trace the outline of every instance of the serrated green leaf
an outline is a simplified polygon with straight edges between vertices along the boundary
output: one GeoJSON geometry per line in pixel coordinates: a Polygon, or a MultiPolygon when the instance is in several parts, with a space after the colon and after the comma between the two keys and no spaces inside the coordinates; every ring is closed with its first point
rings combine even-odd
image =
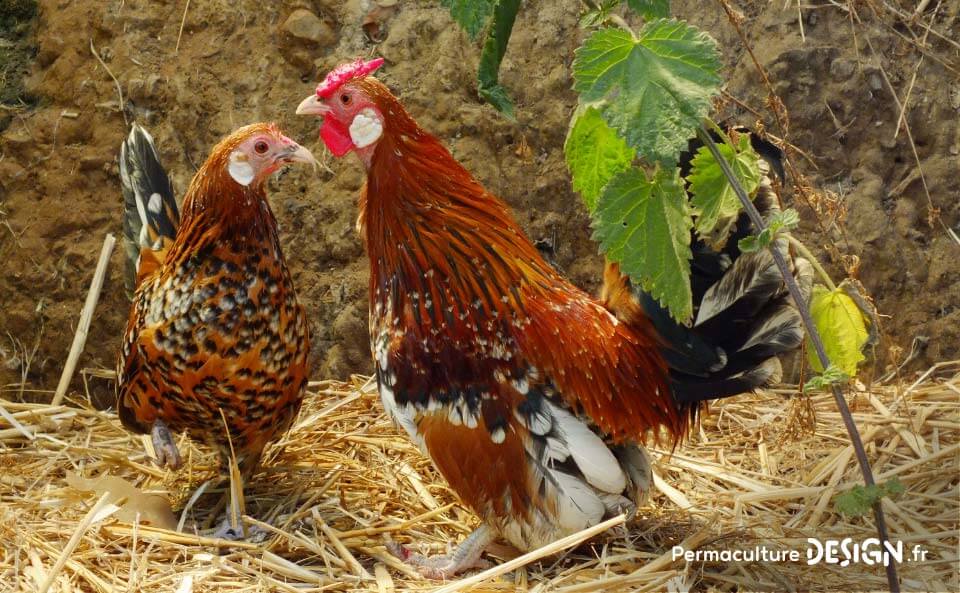
{"type": "Polygon", "coordinates": [[[885,482],[869,486],[862,486],[858,485],[845,492],[836,495],[834,499],[834,505],[838,512],[847,516],[863,516],[870,512],[874,504],[884,497],[895,498],[904,492],[905,488],[896,476],[885,482]]]}
{"type": "MultiPolygon", "coordinates": [[[[739,199],[732,186],[708,148],[704,145],[697,152],[691,162],[691,172],[688,178],[693,196],[692,205],[699,211],[695,226],[698,234],[710,245],[716,249],[722,248],[742,207],[739,199]]],[[[759,155],[751,148],[749,135],[743,134],[739,139],[736,149],[725,143],[718,144],[719,151],[748,195],[752,196],[759,186],[760,180],[759,155]]]]}
{"type": "Polygon", "coordinates": [[[662,18],[670,17],[670,0],[627,0],[628,6],[635,12],[647,19],[662,18]]]}
{"type": "Polygon", "coordinates": [[[794,208],[788,208],[777,213],[768,220],[767,224],[772,233],[776,234],[782,231],[788,231],[792,230],[798,226],[800,221],[799,213],[794,208]]]}
{"type": "Polygon", "coordinates": [[[594,214],[594,236],[609,259],[620,263],[623,272],[666,307],[677,320],[684,322],[692,316],[692,294],[689,280],[691,251],[689,246],[692,218],[677,168],[662,169],[650,180],[640,168],[631,168],[617,175],[608,183],[601,196],[594,214]]]}
{"type": "Polygon", "coordinates": [[[769,229],[765,229],[757,235],[749,235],[739,240],[738,245],[739,250],[744,253],[752,253],[758,251],[770,243],[770,236],[769,229]]]}
{"type": "Polygon", "coordinates": [[[494,8],[492,26],[482,49],[478,71],[478,93],[482,98],[490,103],[499,111],[510,118],[514,119],[514,106],[506,91],[498,82],[499,68],[508,44],[520,4],[520,0],[499,0],[494,8]]]}
{"type": "Polygon", "coordinates": [[[785,231],[793,230],[799,223],[799,214],[794,208],[789,208],[776,214],[767,221],[768,226],[756,235],[749,235],[743,238],[738,241],[738,248],[745,253],[754,252],[769,246],[778,235],[785,231]]]}
{"type": "MultiPolygon", "coordinates": [[[[867,328],[868,321],[855,302],[840,286],[832,291],[821,285],[815,285],[810,304],[811,315],[823,341],[825,349],[832,366],[853,377],[856,373],[858,364],[865,359],[862,350],[868,339],[869,335],[867,328]]],[[[808,359],[812,368],[818,372],[824,371],[809,337],[807,337],[807,345],[808,359]]]]}
{"type": "Polygon", "coordinates": [[[573,188],[580,193],[590,213],[594,212],[597,201],[605,185],[618,173],[628,168],[634,157],[634,150],[608,126],[596,108],[589,107],[577,116],[564,145],[566,161],[573,177],[573,188]]]}
{"type": "Polygon", "coordinates": [[[659,19],[646,23],[637,39],[628,31],[620,29],[604,29],[593,33],[577,51],[573,66],[576,91],[581,92],[581,101],[589,103],[603,101],[601,111],[605,119],[646,159],[672,165],[711,107],[711,97],[718,92],[720,63],[716,42],[705,33],[676,20],[659,19]]]}
{"type": "Polygon", "coordinates": [[[476,40],[485,27],[490,18],[498,0],[441,0],[441,4],[449,9],[452,17],[467,33],[472,39],[476,40]]]}

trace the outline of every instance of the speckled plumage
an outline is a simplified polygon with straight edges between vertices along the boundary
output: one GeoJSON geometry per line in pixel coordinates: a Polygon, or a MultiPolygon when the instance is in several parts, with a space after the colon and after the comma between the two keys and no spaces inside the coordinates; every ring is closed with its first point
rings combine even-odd
{"type": "Polygon", "coordinates": [[[173,431],[188,431],[193,438],[211,443],[228,457],[230,441],[244,467],[257,463],[265,445],[287,429],[300,406],[308,374],[309,335],[305,314],[299,303],[279,244],[276,223],[261,182],[244,186],[231,179],[226,170],[228,156],[241,140],[268,127],[248,126],[221,142],[195,176],[183,202],[183,214],[174,239],[165,251],[139,255],[158,262],[152,273],[140,277],[118,362],[118,410],[125,426],[139,432],[149,432],[155,420],[161,420],[173,431]]]}

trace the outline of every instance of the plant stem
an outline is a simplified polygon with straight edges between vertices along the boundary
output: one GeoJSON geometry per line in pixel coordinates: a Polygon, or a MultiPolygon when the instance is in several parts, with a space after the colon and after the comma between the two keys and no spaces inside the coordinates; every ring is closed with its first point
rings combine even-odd
{"type": "Polygon", "coordinates": [[[721,126],[711,119],[708,119],[707,122],[710,126],[730,149],[736,154],[737,148],[732,141],[726,132],[721,126]]]}
{"type": "MultiPolygon", "coordinates": [[[[823,368],[829,368],[830,362],[824,344],[814,323],[808,307],[782,253],[771,246],[771,254],[782,275],[786,286],[796,304],[803,323],[823,368]]],[[[704,125],[698,128],[698,135],[720,166],[758,232],[766,228],[765,222],[741,185],[704,125]]],[[[848,433],[866,485],[873,486],[875,482],[862,440],[849,408],[839,387],[835,384],[831,386],[835,401],[848,433]]],[[[882,547],[886,547],[888,537],[885,519],[879,500],[873,504],[876,527],[882,547]]],[[[901,593],[895,564],[891,562],[885,566],[890,593],[901,593]]]]}
{"type": "Polygon", "coordinates": [[[623,17],[619,15],[615,14],[610,14],[609,20],[621,28],[633,34],[633,30],[623,17]]]}
{"type": "Polygon", "coordinates": [[[837,287],[831,278],[811,251],[800,241],[791,235],[787,233],[785,236],[789,242],[800,254],[803,257],[809,261],[824,282],[831,291],[835,291],[837,287]]]}

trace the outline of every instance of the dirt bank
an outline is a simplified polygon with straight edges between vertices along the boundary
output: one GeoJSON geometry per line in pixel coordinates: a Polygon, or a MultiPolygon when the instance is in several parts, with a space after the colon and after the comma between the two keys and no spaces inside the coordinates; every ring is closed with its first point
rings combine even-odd
{"type": "MultiPolygon", "coordinates": [[[[438,135],[478,178],[506,199],[532,238],[558,237],[558,264],[582,287],[597,288],[600,268],[585,214],[571,188],[561,149],[574,100],[568,68],[583,33],[577,28],[578,3],[528,2],[522,11],[501,74],[517,103],[518,121],[512,123],[476,100],[475,88],[477,49],[436,4],[403,2],[384,24],[382,43],[370,42],[360,25],[373,4],[368,0],[263,3],[251,1],[191,3],[180,31],[185,3],[40,1],[36,21],[28,10],[3,27],[0,51],[13,51],[26,69],[4,69],[0,134],[0,290],[0,389],[17,392],[24,374],[28,389],[52,389],[63,364],[104,234],[121,232],[116,152],[127,125],[120,108],[119,86],[127,119],[140,121],[153,132],[177,190],[181,192],[210,147],[231,129],[256,120],[273,120],[321,153],[314,122],[292,115],[295,105],[330,66],[358,55],[382,55],[388,60],[382,76],[425,127],[438,135]],[[317,15],[302,39],[286,33],[285,20],[299,7],[317,15]],[[94,47],[106,68],[91,54],[94,47]]],[[[958,45],[925,32],[927,23],[940,33],[956,30],[959,6],[949,2],[906,26],[891,15],[860,14],[865,23],[852,25],[850,15],[831,6],[797,15],[796,6],[746,0],[735,3],[746,17],[742,27],[790,113],[787,139],[807,156],[794,152],[794,162],[813,187],[833,195],[819,214],[799,201],[806,239],[840,275],[840,258],[859,257],[858,274],[880,307],[888,343],[908,349],[915,336],[926,336],[929,345],[914,366],[957,356],[960,326],[960,249],[944,229],[960,221],[958,45]],[[929,204],[905,128],[896,133],[900,113],[886,80],[901,100],[910,95],[905,113],[932,204],[942,221],[928,224],[929,204]]],[[[311,313],[316,375],[340,377],[370,369],[366,332],[366,262],[353,228],[362,173],[353,158],[329,163],[331,172],[290,171],[272,184],[272,199],[300,295],[311,313]]],[[[782,134],[764,107],[765,92],[739,37],[716,4],[680,0],[674,11],[714,34],[724,48],[731,96],[762,113],[772,133],[782,134]]],[[[112,367],[127,311],[120,250],[116,250],[81,367],[112,367]]],[[[730,99],[724,110],[751,125],[758,118],[730,99]]],[[[96,378],[89,385],[95,398],[108,402],[112,384],[96,378]]]]}

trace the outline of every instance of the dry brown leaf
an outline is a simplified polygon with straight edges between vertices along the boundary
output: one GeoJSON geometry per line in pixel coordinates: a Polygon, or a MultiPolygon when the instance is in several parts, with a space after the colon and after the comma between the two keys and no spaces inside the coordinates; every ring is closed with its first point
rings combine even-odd
{"type": "Polygon", "coordinates": [[[155,494],[147,494],[126,480],[120,477],[104,474],[94,478],[84,478],[76,474],[67,473],[66,480],[69,486],[81,492],[93,492],[99,496],[108,491],[110,495],[108,502],[119,505],[120,509],[116,514],[118,519],[132,523],[136,521],[139,513],[139,522],[175,531],[177,524],[176,518],[166,497],[155,494]]]}

